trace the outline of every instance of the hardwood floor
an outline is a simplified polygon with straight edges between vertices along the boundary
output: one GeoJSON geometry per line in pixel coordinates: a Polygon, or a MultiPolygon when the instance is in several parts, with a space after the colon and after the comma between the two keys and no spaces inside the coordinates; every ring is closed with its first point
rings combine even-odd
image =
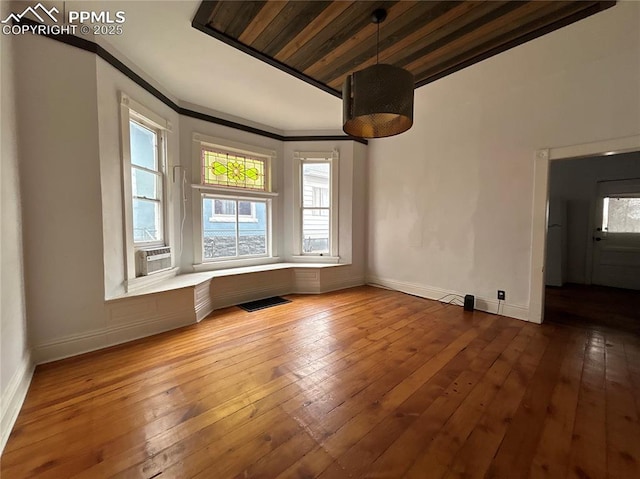
{"type": "Polygon", "coordinates": [[[545,298],[545,321],[551,321],[579,327],[586,327],[602,329],[610,328],[627,331],[640,335],[640,291],[607,287],[603,286],[574,284],[569,283],[561,287],[547,287],[545,298]]]}
{"type": "Polygon", "coordinates": [[[2,478],[314,478],[564,478],[640,478],[640,339],[631,333],[547,324],[541,326],[479,312],[467,313],[462,308],[367,286],[316,296],[289,296],[291,303],[249,314],[235,307],[217,312],[200,324],[106,350],[39,367],[1,461],[2,478]]]}

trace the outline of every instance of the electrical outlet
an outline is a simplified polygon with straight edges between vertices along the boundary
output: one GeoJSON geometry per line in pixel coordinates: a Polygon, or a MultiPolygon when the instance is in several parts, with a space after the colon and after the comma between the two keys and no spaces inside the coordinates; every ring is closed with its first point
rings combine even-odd
{"type": "Polygon", "coordinates": [[[506,295],[505,291],[501,290],[498,290],[497,293],[497,299],[500,300],[504,300],[506,299],[506,295]]]}

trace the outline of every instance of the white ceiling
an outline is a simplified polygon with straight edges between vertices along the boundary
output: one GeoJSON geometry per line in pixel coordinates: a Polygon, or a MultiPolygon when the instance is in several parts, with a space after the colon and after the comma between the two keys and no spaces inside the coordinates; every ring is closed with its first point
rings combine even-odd
{"type": "MultiPolygon", "coordinates": [[[[201,2],[192,0],[178,1],[139,0],[135,1],[67,1],[65,5],[66,10],[124,11],[126,16],[122,34],[99,38],[98,43],[108,42],[110,52],[117,51],[114,56],[128,58],[141,76],[152,79],[154,84],[159,84],[173,97],[181,101],[248,120],[286,132],[325,131],[329,133],[341,133],[342,111],[341,100],[223,43],[193,28],[191,22],[201,2]]],[[[45,2],[58,4],[62,2],[45,2]]]]}

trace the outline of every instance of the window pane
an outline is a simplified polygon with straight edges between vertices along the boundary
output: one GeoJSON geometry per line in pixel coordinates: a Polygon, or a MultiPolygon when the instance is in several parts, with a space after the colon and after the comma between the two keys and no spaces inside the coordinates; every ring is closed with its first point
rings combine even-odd
{"type": "Polygon", "coordinates": [[[131,159],[131,164],[154,170],[158,170],[156,159],[156,133],[130,120],[130,137],[131,159]]]}
{"type": "Polygon", "coordinates": [[[329,210],[308,209],[304,209],[302,218],[303,228],[302,249],[303,253],[325,254],[329,253],[329,210]]]}
{"type": "Polygon", "coordinates": [[[235,216],[235,212],[236,202],[232,201],[216,199],[214,202],[214,209],[215,215],[231,215],[235,216]]]}
{"type": "Polygon", "coordinates": [[[133,167],[132,170],[132,186],[133,196],[144,197],[152,199],[160,199],[158,193],[158,175],[133,167]]]}
{"type": "Polygon", "coordinates": [[[242,214],[242,204],[244,203],[248,209],[248,215],[251,215],[252,205],[255,210],[255,218],[251,221],[242,221],[242,217],[240,218],[239,229],[239,256],[258,255],[263,255],[267,253],[267,215],[265,202],[245,202],[243,201],[239,203],[239,214],[242,214]]]}
{"type": "Polygon", "coordinates": [[[203,202],[203,240],[204,260],[223,258],[262,255],[267,254],[268,219],[267,214],[267,203],[263,201],[238,201],[204,197],[203,202]],[[239,216],[236,220],[236,208],[238,209],[239,216]]]}
{"type": "Polygon", "coordinates": [[[303,206],[308,207],[330,207],[329,199],[330,197],[329,191],[330,165],[327,161],[326,163],[303,163],[302,168],[302,184],[303,206]]]}
{"type": "Polygon", "coordinates": [[[619,198],[612,197],[605,198],[603,216],[603,230],[615,233],[640,233],[640,197],[630,198],[619,198]]]}
{"type": "Polygon", "coordinates": [[[161,231],[161,219],[160,206],[159,202],[133,198],[133,224],[134,242],[141,242],[158,241],[162,240],[161,231]]]}
{"type": "Polygon", "coordinates": [[[235,200],[224,200],[208,198],[203,198],[203,252],[205,260],[227,257],[237,257],[235,209],[236,204],[235,200]],[[216,214],[221,215],[225,215],[225,218],[215,218],[216,214]]]}
{"type": "Polygon", "coordinates": [[[237,155],[218,152],[202,149],[202,183],[207,184],[252,189],[265,190],[266,186],[265,181],[265,161],[260,159],[248,158],[241,155],[237,155]]]}
{"type": "Polygon", "coordinates": [[[252,214],[252,206],[251,208],[252,203],[247,201],[239,201],[238,204],[238,214],[241,216],[251,216],[252,214]]]}

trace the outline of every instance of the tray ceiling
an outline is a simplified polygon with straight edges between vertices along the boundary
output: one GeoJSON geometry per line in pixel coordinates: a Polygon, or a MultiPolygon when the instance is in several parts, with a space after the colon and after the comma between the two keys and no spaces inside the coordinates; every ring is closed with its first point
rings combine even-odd
{"type": "Polygon", "coordinates": [[[195,28],[339,97],[345,76],[376,63],[376,25],[371,22],[371,14],[376,8],[385,7],[389,14],[380,27],[379,61],[407,69],[414,75],[416,87],[424,85],[501,52],[613,6],[613,1],[311,1],[203,1],[192,23],[195,28]]]}

